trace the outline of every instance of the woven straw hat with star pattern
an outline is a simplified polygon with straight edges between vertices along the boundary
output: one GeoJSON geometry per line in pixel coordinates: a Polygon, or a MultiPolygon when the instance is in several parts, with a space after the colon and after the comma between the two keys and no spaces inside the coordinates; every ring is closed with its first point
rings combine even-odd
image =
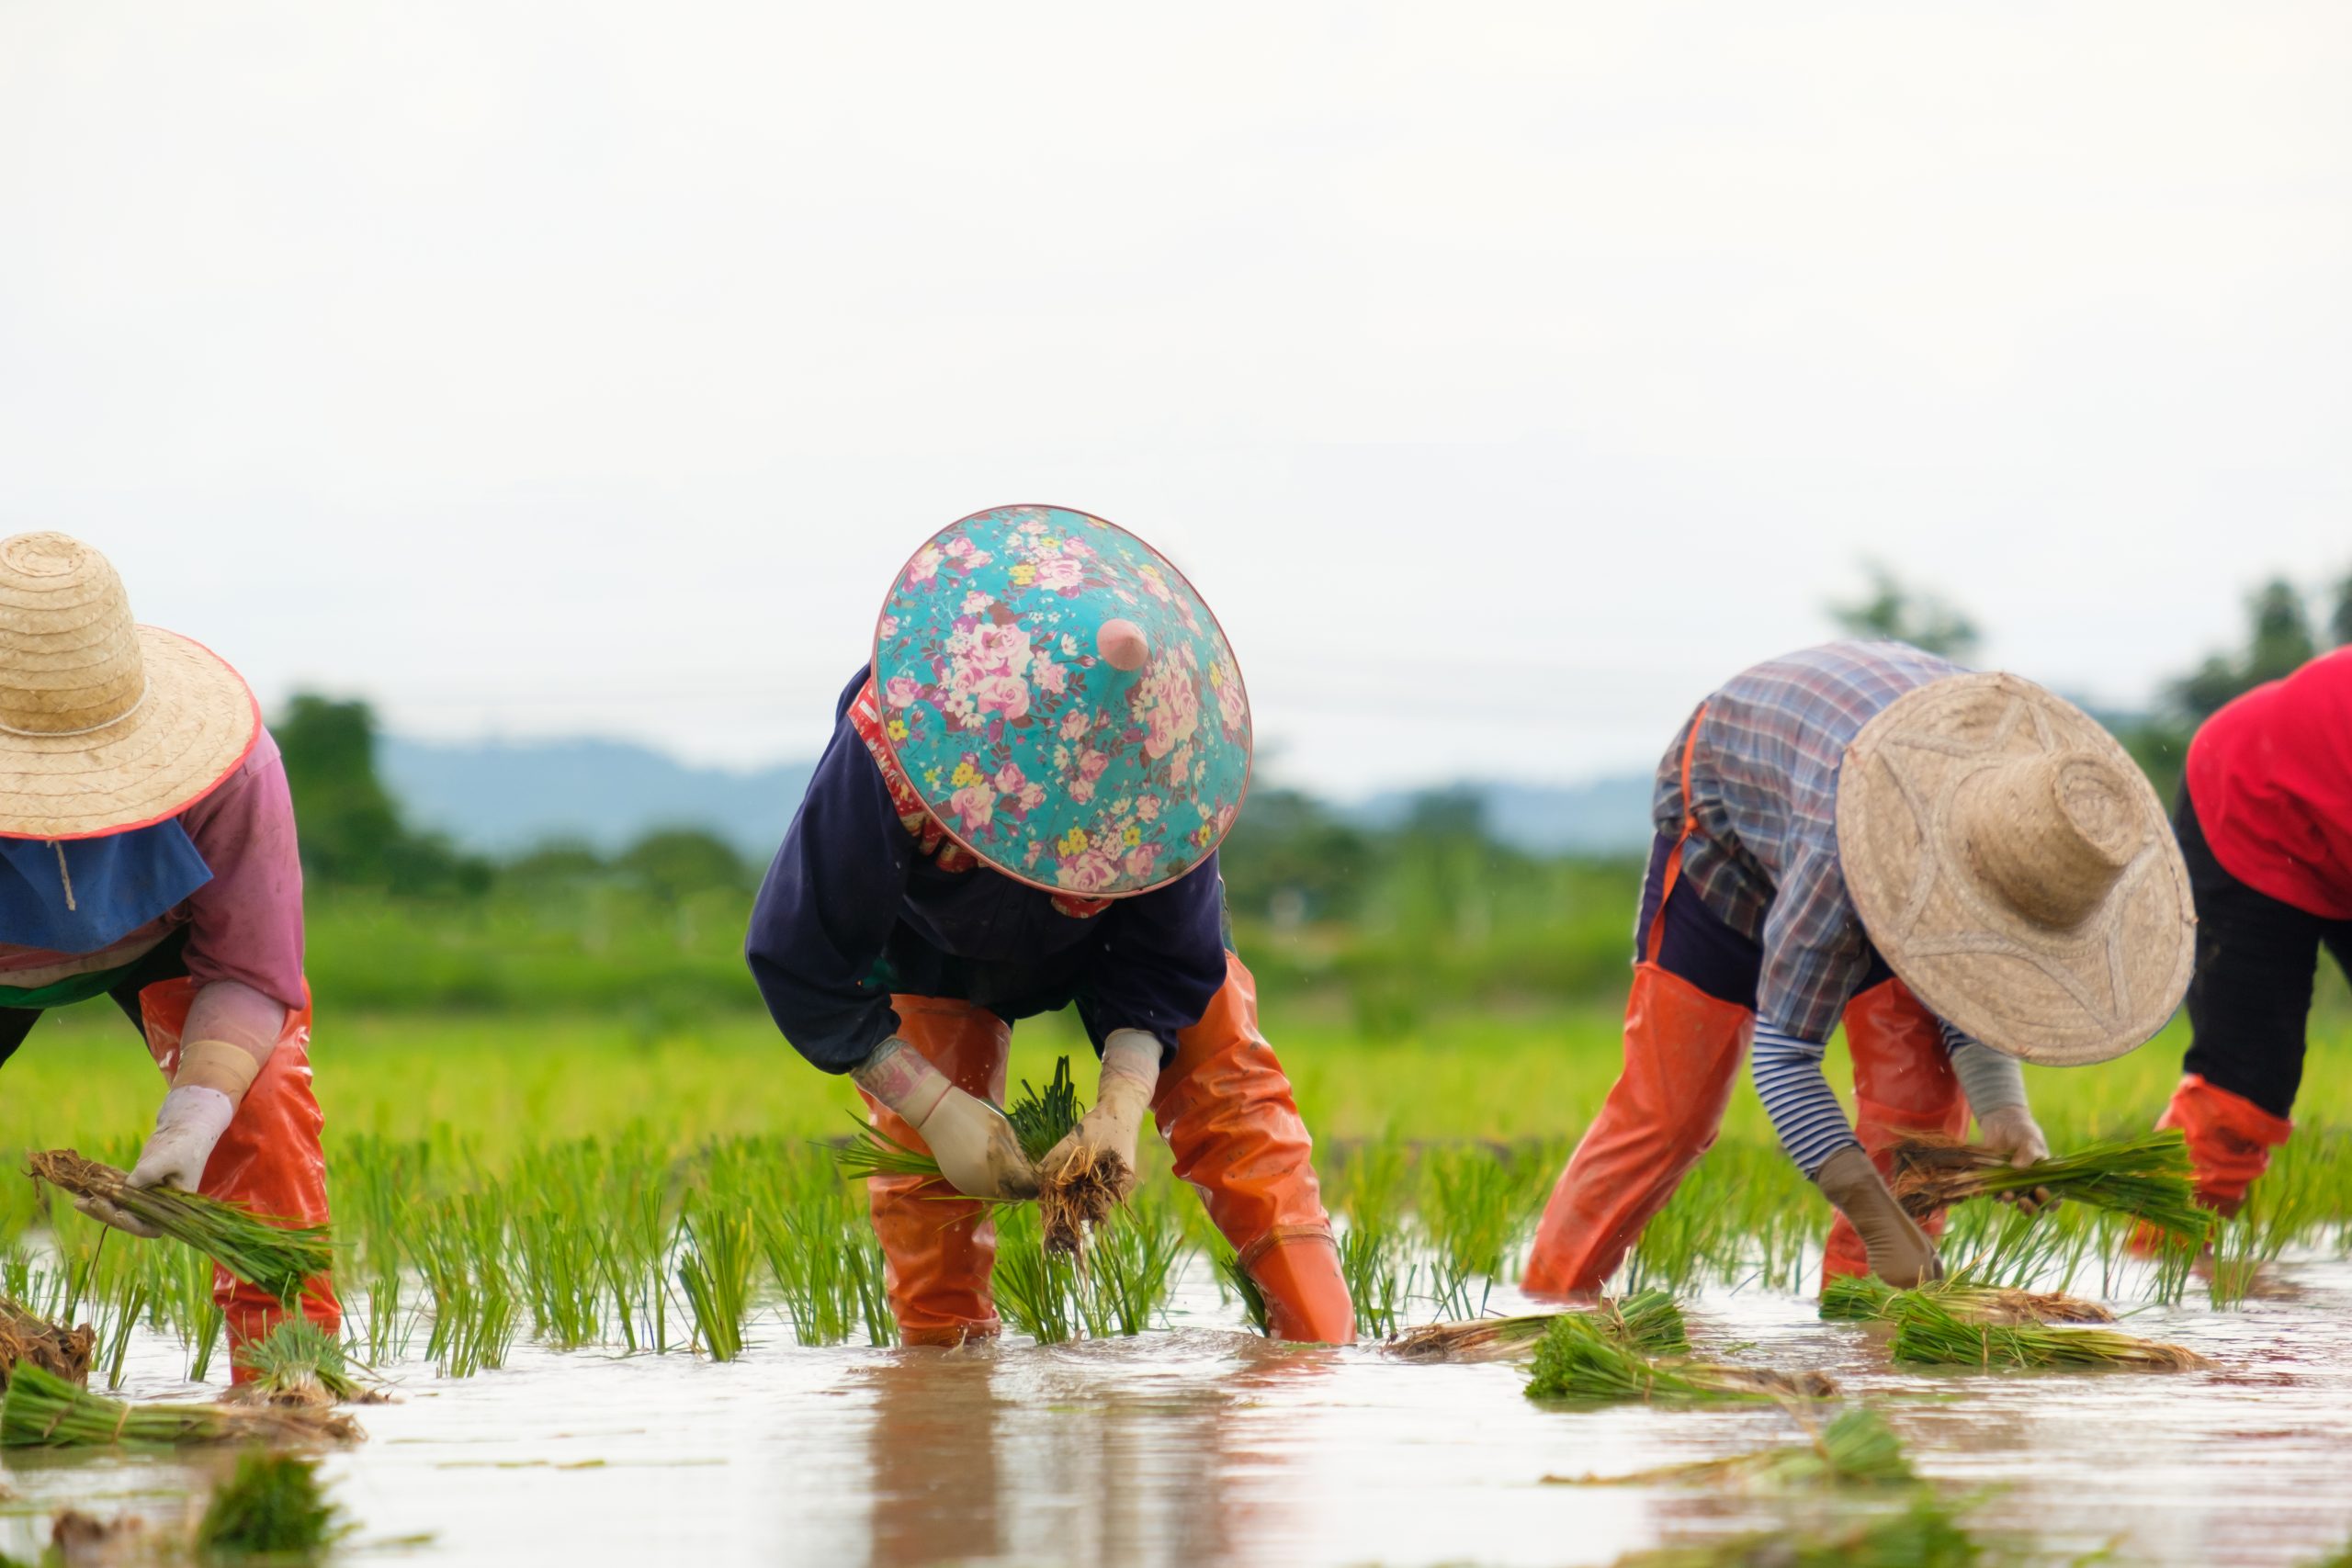
{"type": "Polygon", "coordinates": [[[2194,919],[2186,868],[2155,793],[2122,748],[2087,714],[2034,683],[2007,673],[1954,675],[1908,693],[1869,721],[1848,750],[1839,778],[1837,827],[1844,875],[1860,919],[1880,953],[1929,1010],[1990,1046],[2027,1061],[2068,1066],[2112,1059],[2148,1041],[2170,1018],[2191,977],[2194,919]]]}

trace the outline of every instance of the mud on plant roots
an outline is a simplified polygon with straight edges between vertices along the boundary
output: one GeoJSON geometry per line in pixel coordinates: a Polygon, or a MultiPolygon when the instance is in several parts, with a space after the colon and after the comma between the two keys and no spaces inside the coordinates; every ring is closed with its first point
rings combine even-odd
{"type": "Polygon", "coordinates": [[[167,1235],[206,1253],[238,1278],[291,1304],[310,1279],[329,1272],[334,1258],[328,1227],[279,1224],[236,1204],[169,1187],[134,1188],[121,1170],[82,1156],[73,1148],[33,1152],[28,1157],[31,1175],[78,1198],[99,1197],[167,1235]]]}
{"type": "Polygon", "coordinates": [[[1114,1153],[1101,1153],[1082,1143],[1075,1145],[1058,1169],[1042,1173],[1037,1200],[1046,1251],[1074,1258],[1083,1256],[1085,1232],[1102,1223],[1123,1201],[1122,1193],[1133,1184],[1133,1173],[1125,1160],[1114,1153]]]}
{"type": "Polygon", "coordinates": [[[32,1364],[76,1386],[86,1383],[95,1351],[96,1335],[88,1324],[69,1331],[10,1302],[0,1299],[0,1386],[6,1384],[19,1364],[32,1364]]]}
{"type": "Polygon", "coordinates": [[[1384,1351],[1401,1359],[1421,1362],[1480,1362],[1513,1359],[1532,1355],[1556,1319],[1572,1315],[1589,1320],[1591,1326],[1619,1346],[1647,1355],[1687,1351],[1690,1346],[1680,1311],[1669,1292],[1654,1290],[1608,1301],[1584,1312],[1532,1314],[1432,1324],[1393,1337],[1383,1345],[1384,1351]]]}

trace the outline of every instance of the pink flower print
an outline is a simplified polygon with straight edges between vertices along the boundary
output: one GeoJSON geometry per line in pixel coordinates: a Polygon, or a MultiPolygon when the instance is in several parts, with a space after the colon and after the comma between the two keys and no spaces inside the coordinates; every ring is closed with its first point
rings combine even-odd
{"type": "Polygon", "coordinates": [[[1046,801],[1046,792],[1043,786],[1034,783],[1023,785],[1018,797],[1020,808],[1024,812],[1034,811],[1046,801]]]}
{"type": "Polygon", "coordinates": [[[950,797],[949,805],[964,834],[968,837],[987,828],[991,820],[997,795],[985,782],[978,782],[956,791],[950,797]]]}
{"type": "Polygon", "coordinates": [[[1243,690],[1238,681],[1227,679],[1216,688],[1220,721],[1227,734],[1238,737],[1246,725],[1247,706],[1243,690]]]}
{"type": "Polygon", "coordinates": [[[967,537],[959,536],[947,542],[944,547],[948,556],[957,558],[967,557],[971,554],[974,547],[967,537]]]}
{"type": "Polygon", "coordinates": [[[1080,892],[1093,892],[1108,887],[1118,878],[1119,868],[1117,860],[1105,850],[1091,847],[1061,861],[1057,864],[1056,880],[1061,887],[1080,892]]]}
{"type": "Polygon", "coordinates": [[[961,607],[962,615],[976,615],[989,607],[994,601],[990,595],[978,591],[967,592],[961,607]]]}
{"type": "Polygon", "coordinates": [[[1074,781],[1069,786],[1069,796],[1073,802],[1080,804],[1091,803],[1096,792],[1096,785],[1092,781],[1081,778],[1074,781]]]}
{"type": "Polygon", "coordinates": [[[1057,733],[1065,740],[1073,740],[1085,734],[1089,727],[1087,715],[1080,710],[1074,708],[1065,714],[1057,733]]]}
{"type": "Polygon", "coordinates": [[[975,692],[976,705],[979,715],[1000,716],[1008,723],[1019,720],[1028,714],[1030,703],[1030,688],[1025,681],[1012,675],[992,675],[982,678],[978,683],[975,692]]]}
{"type": "Polygon", "coordinates": [[[965,564],[967,569],[975,570],[990,563],[993,558],[991,553],[984,550],[976,550],[967,558],[965,564]]]}
{"type": "Polygon", "coordinates": [[[1042,690],[1052,695],[1060,695],[1067,690],[1067,672],[1065,667],[1048,660],[1041,661],[1037,668],[1037,683],[1042,690]]]}
{"type": "Polygon", "coordinates": [[[1149,673],[1136,685],[1130,698],[1132,713],[1146,730],[1144,744],[1147,756],[1156,760],[1190,742],[1199,725],[1199,698],[1193,680],[1174,658],[1163,657],[1153,661],[1149,673]]]}
{"type": "Polygon", "coordinates": [[[909,566],[907,572],[907,582],[910,588],[932,581],[943,561],[941,552],[935,546],[926,545],[918,552],[909,566]]]}
{"type": "Polygon", "coordinates": [[[973,637],[972,662],[982,673],[1024,676],[1033,659],[1028,635],[1017,623],[983,624],[976,628],[973,637]]]}
{"type": "Polygon", "coordinates": [[[1001,793],[1008,795],[1018,794],[1026,781],[1018,765],[1009,762],[999,769],[992,782],[1001,793]]]}
{"type": "Polygon", "coordinates": [[[1161,797],[1147,794],[1138,800],[1136,808],[1138,817],[1146,823],[1159,820],[1163,804],[1161,797]]]}
{"type": "Polygon", "coordinates": [[[1128,849],[1124,860],[1124,872],[1130,880],[1148,879],[1152,874],[1159,849],[1157,845],[1146,844],[1128,849]]]}
{"type": "Polygon", "coordinates": [[[881,617],[878,629],[879,636],[886,639],[898,636],[899,623],[897,617],[887,615],[881,617]]]}
{"type": "Polygon", "coordinates": [[[1160,575],[1157,568],[1148,563],[1137,568],[1136,577],[1149,594],[1164,603],[1172,603],[1175,597],[1160,575]]]}
{"type": "Polygon", "coordinates": [[[906,675],[890,678],[885,688],[885,700],[890,707],[903,709],[917,701],[921,694],[921,684],[915,680],[906,675]]]}
{"type": "Polygon", "coordinates": [[[1082,558],[1094,553],[1085,541],[1076,536],[1065,537],[1062,547],[1065,554],[1082,558]]]}
{"type": "Polygon", "coordinates": [[[1069,555],[1060,555],[1037,562],[1035,583],[1040,589],[1074,594],[1081,589],[1083,579],[1082,562],[1069,555]]]}
{"type": "Polygon", "coordinates": [[[1100,778],[1106,769],[1109,759],[1107,754],[1098,750],[1088,748],[1080,751],[1078,763],[1080,778],[1090,783],[1100,778]]]}

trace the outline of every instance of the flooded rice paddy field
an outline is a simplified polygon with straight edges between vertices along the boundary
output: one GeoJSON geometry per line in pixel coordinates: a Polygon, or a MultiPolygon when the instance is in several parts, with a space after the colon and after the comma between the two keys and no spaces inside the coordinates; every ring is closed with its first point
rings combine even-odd
{"type": "MultiPolygon", "coordinates": [[[[1706,1485],[1576,1486],[1547,1479],[1622,1474],[1791,1440],[1797,1427],[1777,1406],[1544,1408],[1522,1398],[1517,1367],[1402,1365],[1372,1349],[1283,1348],[1247,1335],[1196,1261],[1160,1333],[1045,1348],[1018,1339],[956,1351],[796,1347],[777,1324],[757,1323],[745,1359],[722,1366],[679,1355],[621,1357],[517,1345],[506,1369],[446,1381],[422,1362],[391,1369],[403,1402],[358,1411],[371,1441],[326,1462],[337,1496],[359,1526],[348,1554],[434,1564],[705,1562],[927,1564],[1449,1563],[1606,1564],[1636,1548],[1718,1539],[1871,1505],[1754,1497],[1706,1485]]],[[[1785,1368],[1822,1368],[1886,1409],[1923,1472],[1966,1497],[1969,1526],[2055,1563],[2109,1548],[2109,1562],[2170,1564],[2311,1563],[2352,1533],[2352,1263],[2315,1258],[2280,1265],[2267,1295],[2228,1313],[2191,1304],[2143,1311],[2124,1326],[2204,1352],[2214,1367],[2185,1374],[1898,1374],[1867,1328],[1817,1322],[1809,1299],[1748,1289],[1686,1298],[1701,1353],[1785,1368]]],[[[0,1549],[29,1557],[58,1506],[180,1520],[223,1461],[9,1455],[0,1549]]],[[[176,1343],[142,1337],[131,1357],[127,1392],[141,1398],[190,1393],[176,1343]]]]}

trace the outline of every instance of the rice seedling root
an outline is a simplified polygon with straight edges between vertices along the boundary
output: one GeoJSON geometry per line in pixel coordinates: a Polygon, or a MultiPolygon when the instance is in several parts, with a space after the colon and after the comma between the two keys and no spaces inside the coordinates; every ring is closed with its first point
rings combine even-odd
{"type": "Polygon", "coordinates": [[[1085,1232],[1103,1222],[1123,1201],[1122,1194],[1133,1186],[1134,1175],[1126,1161],[1115,1153],[1104,1153],[1082,1143],[1075,1145],[1057,1168],[1042,1175],[1037,1201],[1047,1252],[1075,1258],[1082,1255],[1085,1232]]]}
{"type": "Polygon", "coordinates": [[[28,1363],[40,1368],[76,1386],[86,1384],[96,1348],[96,1331],[86,1324],[69,1331],[12,1303],[0,1301],[0,1385],[5,1385],[19,1363],[28,1363]]]}
{"type": "Polygon", "coordinates": [[[328,1227],[279,1224],[236,1204],[169,1187],[136,1188],[120,1169],[84,1157],[72,1148],[32,1152],[28,1158],[31,1175],[75,1197],[97,1197],[147,1223],[159,1232],[205,1252],[239,1279],[271,1292],[282,1303],[292,1303],[310,1279],[329,1272],[334,1256],[328,1227]]]}
{"type": "Polygon", "coordinates": [[[347,1416],[331,1411],[245,1404],[167,1403],[138,1404],[91,1394],[29,1363],[20,1364],[0,1401],[0,1447],[32,1448],[128,1447],[151,1448],[232,1444],[306,1445],[361,1442],[366,1434],[347,1416]]]}

